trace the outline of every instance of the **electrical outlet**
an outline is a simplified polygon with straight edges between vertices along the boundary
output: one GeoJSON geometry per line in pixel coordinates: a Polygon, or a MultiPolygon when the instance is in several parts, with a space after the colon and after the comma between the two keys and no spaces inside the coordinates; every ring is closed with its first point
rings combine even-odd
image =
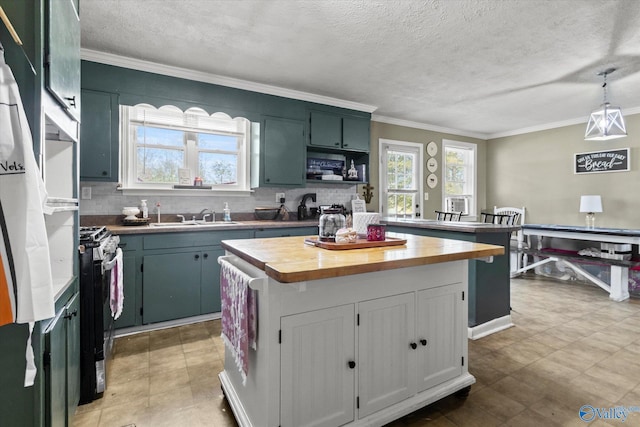
{"type": "Polygon", "coordinates": [[[276,203],[284,203],[285,199],[285,193],[276,193],[276,203]]]}
{"type": "Polygon", "coordinates": [[[429,194],[430,193],[426,192],[424,194],[424,200],[427,201],[429,200],[429,194]]]}
{"type": "Polygon", "coordinates": [[[81,199],[86,200],[90,200],[92,197],[92,187],[88,186],[86,187],[82,187],[81,190],[81,199]]]}

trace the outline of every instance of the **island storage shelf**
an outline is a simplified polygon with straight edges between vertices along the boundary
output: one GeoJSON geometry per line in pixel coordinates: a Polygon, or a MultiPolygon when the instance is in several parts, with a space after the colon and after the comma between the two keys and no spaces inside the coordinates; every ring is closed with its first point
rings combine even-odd
{"type": "Polygon", "coordinates": [[[246,240],[222,241],[227,253],[223,259],[251,278],[248,286],[257,292],[258,328],[256,349],[248,351],[248,371],[245,385],[230,350],[225,351],[225,369],[220,375],[221,384],[239,425],[272,427],[324,425],[380,426],[453,393],[467,393],[475,379],[468,371],[467,342],[467,279],[469,258],[488,257],[503,253],[503,247],[409,235],[406,247],[388,247],[353,250],[352,258],[340,256],[333,251],[303,245],[304,237],[253,239],[253,245],[245,247],[246,240]],[[304,279],[285,283],[278,280],[286,269],[285,277],[300,277],[304,279]],[[312,263],[321,271],[310,273],[312,263]],[[293,247],[299,248],[294,257],[291,251],[293,247]]]}

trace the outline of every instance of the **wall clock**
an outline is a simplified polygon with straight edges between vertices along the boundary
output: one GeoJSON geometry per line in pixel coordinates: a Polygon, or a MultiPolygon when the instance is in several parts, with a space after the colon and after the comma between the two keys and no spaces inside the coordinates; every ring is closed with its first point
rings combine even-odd
{"type": "Polygon", "coordinates": [[[436,143],[433,141],[432,141],[427,144],[426,149],[427,153],[432,157],[436,155],[438,151],[438,147],[436,143]]]}
{"type": "Polygon", "coordinates": [[[428,170],[432,173],[436,171],[438,167],[438,163],[436,159],[432,157],[433,158],[429,158],[426,165],[428,170]]]}
{"type": "Polygon", "coordinates": [[[432,173],[433,174],[428,175],[426,181],[427,181],[427,185],[432,189],[436,187],[438,183],[438,179],[436,175],[432,173]]]}

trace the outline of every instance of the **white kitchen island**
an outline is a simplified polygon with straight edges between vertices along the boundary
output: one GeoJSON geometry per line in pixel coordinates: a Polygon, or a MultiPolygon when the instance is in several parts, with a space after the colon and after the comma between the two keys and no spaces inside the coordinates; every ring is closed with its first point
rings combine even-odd
{"type": "Polygon", "coordinates": [[[230,351],[226,350],[224,371],[219,374],[223,390],[240,426],[294,427],[311,426],[380,426],[455,392],[464,394],[476,380],[468,371],[467,338],[467,258],[488,258],[505,253],[501,246],[410,235],[393,235],[407,240],[406,245],[349,250],[329,250],[305,245],[303,237],[222,241],[228,254],[223,258],[253,278],[248,285],[258,293],[258,327],[257,350],[249,350],[249,367],[245,385],[230,351]]]}

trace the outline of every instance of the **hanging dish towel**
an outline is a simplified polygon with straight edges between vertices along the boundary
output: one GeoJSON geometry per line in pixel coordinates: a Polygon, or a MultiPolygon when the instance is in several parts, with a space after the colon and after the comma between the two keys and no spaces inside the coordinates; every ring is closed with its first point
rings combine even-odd
{"type": "MultiPolygon", "coordinates": [[[[54,295],[47,234],[43,213],[51,213],[45,206],[47,196],[42,176],[34,156],[32,138],[17,85],[9,66],[4,62],[4,52],[0,44],[0,240],[0,307],[3,313],[0,317],[0,324],[15,322],[30,324],[30,332],[34,322],[54,317],[54,295]]],[[[36,371],[29,333],[26,355],[25,387],[33,385],[36,371]]]]}
{"type": "Polygon", "coordinates": [[[116,248],[116,255],[113,260],[113,266],[111,270],[110,281],[110,306],[113,319],[118,319],[122,312],[124,299],[123,282],[123,271],[122,267],[123,254],[121,248],[116,248]]]}
{"type": "Polygon", "coordinates": [[[220,259],[221,271],[222,321],[222,337],[227,347],[233,356],[245,385],[248,372],[248,355],[249,347],[255,350],[257,349],[257,296],[256,291],[249,288],[251,277],[246,274],[224,259],[220,259]]]}

